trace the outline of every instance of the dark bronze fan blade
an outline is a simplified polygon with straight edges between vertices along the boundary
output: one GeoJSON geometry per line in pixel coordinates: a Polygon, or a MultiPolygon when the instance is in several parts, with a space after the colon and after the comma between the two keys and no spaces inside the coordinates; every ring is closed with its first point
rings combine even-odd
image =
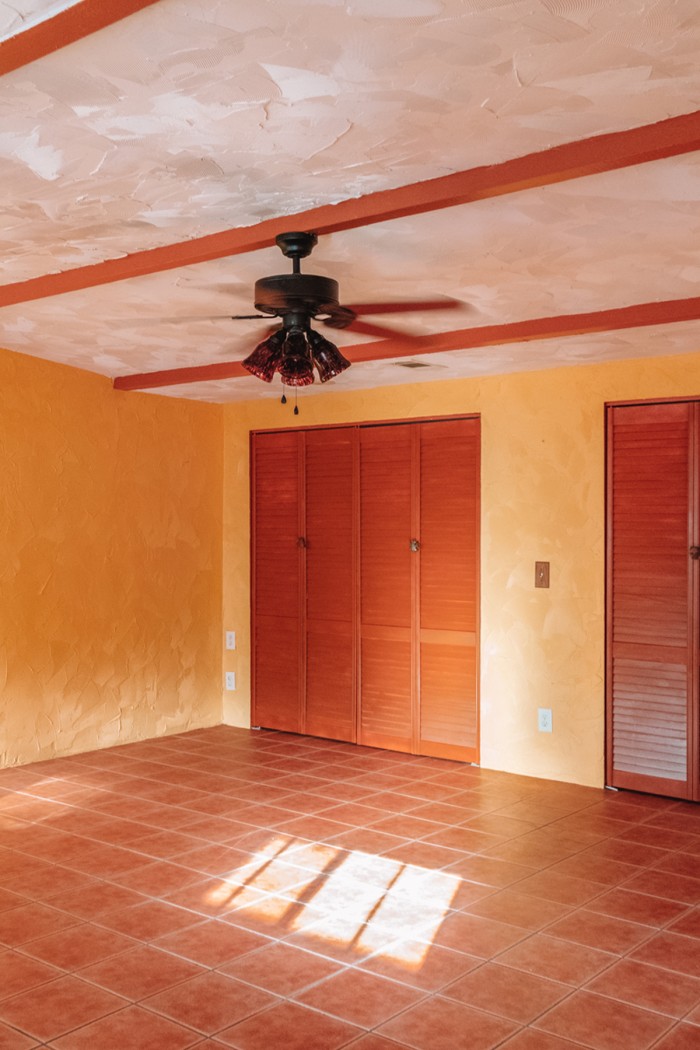
{"type": "Polygon", "coordinates": [[[133,319],[125,320],[116,319],[108,321],[112,328],[134,328],[154,326],[162,326],[175,324],[199,322],[204,321],[208,322],[213,321],[239,319],[262,319],[269,320],[268,316],[260,314],[250,315],[233,315],[229,314],[222,315],[184,315],[165,317],[133,319]]]}
{"type": "MultiPolygon", "coordinates": [[[[282,324],[278,323],[267,327],[266,328],[255,333],[255,342],[250,341],[250,352],[252,352],[255,347],[265,340],[275,332],[279,331],[282,324]]],[[[222,349],[221,352],[226,354],[230,353],[231,349],[230,345],[222,349]]],[[[271,318],[265,318],[269,321],[271,318]]]]}
{"type": "Polygon", "coordinates": [[[357,315],[366,315],[401,312],[422,312],[432,310],[445,310],[465,308],[466,304],[460,300],[444,297],[438,299],[395,302],[356,304],[349,304],[343,308],[351,311],[357,315]]]}
{"type": "MultiPolygon", "coordinates": [[[[368,323],[356,319],[343,326],[346,331],[383,338],[390,338],[396,340],[401,340],[410,341],[417,337],[412,335],[387,326],[368,323]]],[[[337,327],[332,324],[331,327],[337,327]]]]}

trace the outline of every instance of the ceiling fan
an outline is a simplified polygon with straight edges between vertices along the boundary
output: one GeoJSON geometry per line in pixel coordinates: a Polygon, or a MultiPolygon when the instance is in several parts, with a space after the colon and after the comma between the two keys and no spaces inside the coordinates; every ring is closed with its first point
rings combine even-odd
{"type": "Polygon", "coordinates": [[[411,338],[392,329],[358,320],[362,315],[455,308],[461,305],[458,301],[447,299],[405,302],[340,305],[338,283],[330,278],[301,272],[300,260],[309,255],[317,243],[317,235],[312,232],[288,232],[277,235],[276,242],[284,256],[292,259],[292,272],[256,280],[254,305],[258,313],[253,315],[239,315],[233,318],[243,320],[274,317],[281,318],[282,326],[271,330],[241,364],[248,372],[269,383],[278,372],[284,385],[297,387],[314,383],[314,368],[322,384],[341,373],[351,365],[335,345],[310,326],[311,320],[317,320],[330,328],[351,330],[363,334],[407,338],[411,338]]]}

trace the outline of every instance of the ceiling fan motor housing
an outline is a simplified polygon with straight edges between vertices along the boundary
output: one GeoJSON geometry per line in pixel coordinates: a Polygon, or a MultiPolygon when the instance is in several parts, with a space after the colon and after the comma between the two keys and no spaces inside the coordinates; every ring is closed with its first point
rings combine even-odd
{"type": "Polygon", "coordinates": [[[338,283],[334,280],[323,276],[303,273],[289,273],[262,278],[255,283],[255,309],[262,313],[274,316],[282,316],[291,312],[299,312],[307,314],[309,318],[337,309],[339,302],[339,295],[338,283]]]}

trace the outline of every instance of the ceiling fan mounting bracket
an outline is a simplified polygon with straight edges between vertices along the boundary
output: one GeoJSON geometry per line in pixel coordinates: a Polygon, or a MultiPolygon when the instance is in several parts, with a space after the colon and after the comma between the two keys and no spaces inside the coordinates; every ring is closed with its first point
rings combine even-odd
{"type": "Polygon", "coordinates": [[[307,257],[312,251],[318,241],[317,233],[301,231],[303,232],[285,232],[276,236],[276,243],[286,258],[299,259],[307,257]]]}

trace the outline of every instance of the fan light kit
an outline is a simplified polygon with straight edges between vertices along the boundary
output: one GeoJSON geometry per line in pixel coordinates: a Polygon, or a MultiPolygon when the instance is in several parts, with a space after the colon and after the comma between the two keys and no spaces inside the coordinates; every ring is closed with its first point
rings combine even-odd
{"type": "Polygon", "coordinates": [[[271,382],[275,373],[279,373],[283,384],[294,387],[308,386],[314,382],[314,366],[323,384],[350,367],[350,363],[331,342],[310,327],[310,319],[326,314],[329,324],[335,318],[339,328],[355,319],[355,313],[339,306],[337,281],[322,276],[300,273],[300,260],[310,254],[317,241],[316,234],[308,232],[278,234],[276,241],[285,256],[293,260],[292,273],[262,278],[255,284],[255,308],[264,316],[282,317],[283,326],[269,334],[242,363],[250,373],[266,382],[271,382]]]}

